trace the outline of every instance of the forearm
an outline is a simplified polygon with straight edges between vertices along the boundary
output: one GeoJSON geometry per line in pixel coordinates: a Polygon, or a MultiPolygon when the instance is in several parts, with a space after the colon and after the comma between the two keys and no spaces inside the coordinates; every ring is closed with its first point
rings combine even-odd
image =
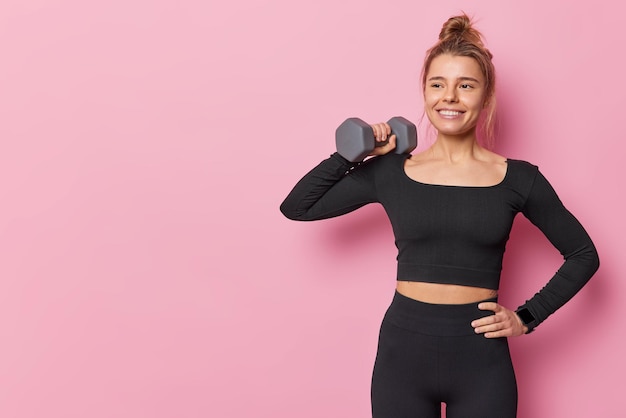
{"type": "Polygon", "coordinates": [[[306,174],[295,186],[282,203],[280,207],[281,212],[289,219],[303,221],[307,221],[323,219],[341,215],[347,213],[375,200],[372,181],[364,175],[353,175],[352,171],[358,171],[360,163],[352,163],[335,152],[306,174]]]}
{"type": "Polygon", "coordinates": [[[545,286],[524,304],[517,309],[527,308],[535,319],[533,327],[539,325],[571,299],[580,291],[591,278],[599,267],[599,259],[598,254],[591,240],[580,251],[566,260],[561,267],[545,286]]]}

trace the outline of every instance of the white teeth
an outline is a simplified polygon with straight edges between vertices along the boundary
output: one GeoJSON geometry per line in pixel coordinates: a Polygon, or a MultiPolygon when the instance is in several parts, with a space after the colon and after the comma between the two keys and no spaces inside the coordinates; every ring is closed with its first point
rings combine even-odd
{"type": "Polygon", "coordinates": [[[439,113],[444,116],[457,116],[462,113],[458,111],[444,110],[440,110],[439,113]]]}

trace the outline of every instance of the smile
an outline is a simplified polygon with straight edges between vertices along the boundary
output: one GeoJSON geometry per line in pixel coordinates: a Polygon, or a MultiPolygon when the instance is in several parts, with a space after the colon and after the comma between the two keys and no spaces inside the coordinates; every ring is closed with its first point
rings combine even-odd
{"type": "Polygon", "coordinates": [[[445,109],[443,110],[438,110],[438,113],[443,116],[453,117],[461,115],[464,112],[449,110],[445,110],[445,109]]]}

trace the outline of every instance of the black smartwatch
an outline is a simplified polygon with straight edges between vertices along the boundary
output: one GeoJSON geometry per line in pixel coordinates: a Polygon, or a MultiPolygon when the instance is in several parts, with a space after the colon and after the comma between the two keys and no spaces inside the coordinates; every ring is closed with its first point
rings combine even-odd
{"type": "Polygon", "coordinates": [[[534,329],[536,325],[536,320],[534,316],[528,309],[524,307],[520,307],[515,311],[521,320],[524,325],[528,328],[527,334],[531,333],[534,329]]]}

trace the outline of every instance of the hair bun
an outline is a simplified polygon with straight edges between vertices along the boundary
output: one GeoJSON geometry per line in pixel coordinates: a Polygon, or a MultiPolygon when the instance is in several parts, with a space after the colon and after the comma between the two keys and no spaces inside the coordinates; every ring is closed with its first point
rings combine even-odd
{"type": "Polygon", "coordinates": [[[439,35],[439,41],[442,43],[453,41],[451,42],[465,41],[479,46],[483,46],[480,32],[473,28],[471,19],[465,14],[454,16],[448,19],[444,24],[439,35]]]}

